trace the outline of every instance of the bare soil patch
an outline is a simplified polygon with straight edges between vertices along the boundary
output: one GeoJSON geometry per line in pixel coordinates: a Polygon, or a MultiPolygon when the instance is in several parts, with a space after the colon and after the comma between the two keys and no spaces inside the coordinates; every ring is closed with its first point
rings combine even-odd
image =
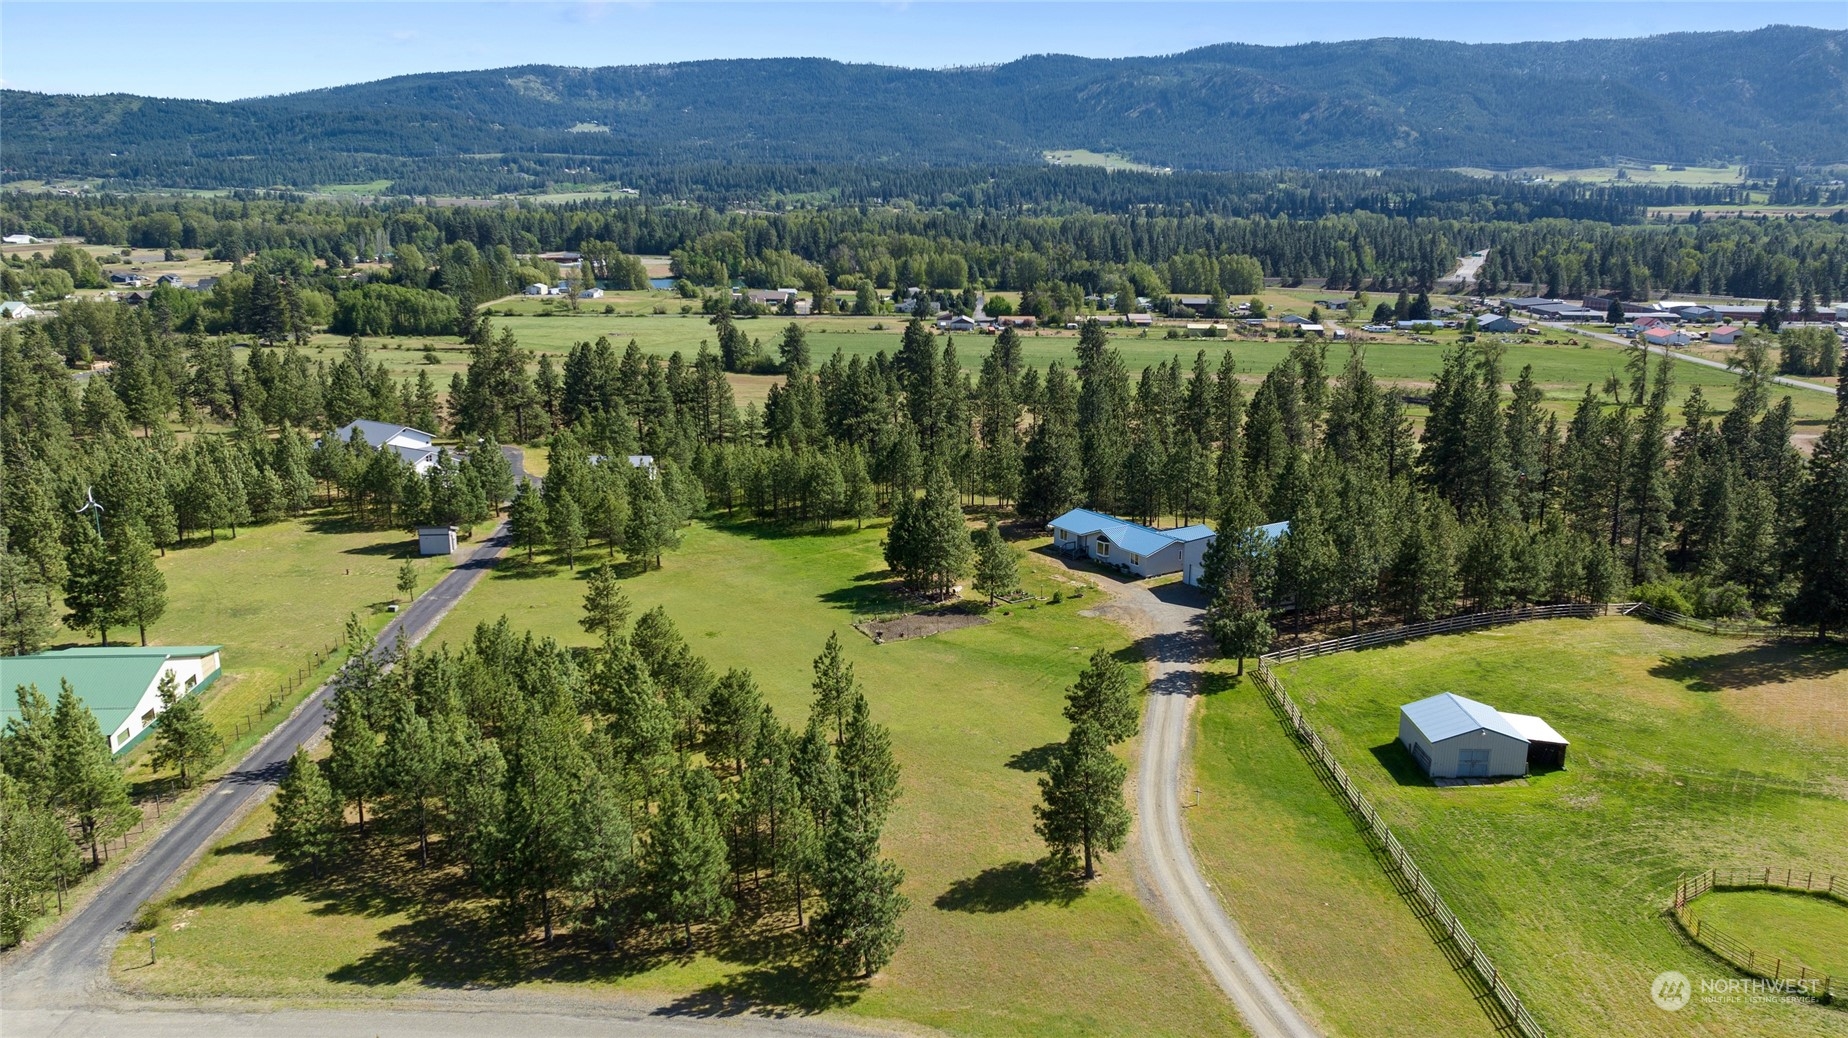
{"type": "Polygon", "coordinates": [[[883,642],[927,637],[948,631],[991,623],[991,619],[976,614],[963,607],[957,606],[945,609],[904,615],[893,619],[861,622],[852,626],[879,644],[883,642]]]}

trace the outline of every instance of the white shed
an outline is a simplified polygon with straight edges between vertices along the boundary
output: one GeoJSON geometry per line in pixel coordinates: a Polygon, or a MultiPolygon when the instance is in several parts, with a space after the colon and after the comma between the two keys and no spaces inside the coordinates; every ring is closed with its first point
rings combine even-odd
{"type": "Polygon", "coordinates": [[[456,550],[457,538],[457,528],[453,526],[421,526],[417,529],[420,555],[426,556],[451,554],[456,550]]]}
{"type": "Polygon", "coordinates": [[[1527,775],[1529,741],[1514,724],[1491,706],[1451,693],[1444,693],[1402,706],[1398,738],[1431,778],[1482,778],[1527,775]]]}

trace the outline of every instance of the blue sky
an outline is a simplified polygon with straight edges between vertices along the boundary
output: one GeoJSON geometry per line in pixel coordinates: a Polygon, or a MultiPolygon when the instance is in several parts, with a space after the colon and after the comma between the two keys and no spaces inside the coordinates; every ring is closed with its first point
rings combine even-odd
{"type": "Polygon", "coordinates": [[[1612,2],[1492,0],[1433,2],[1194,2],[867,3],[353,2],[113,2],[6,0],[0,6],[0,80],[6,87],[51,92],[116,92],[225,100],[425,72],[542,63],[587,66],[741,57],[812,56],[917,67],[996,63],[1031,53],[1067,53],[1101,57],[1169,53],[1218,42],[1289,44],[1392,35],[1484,42],[1635,36],[1666,32],[1753,28],[1776,23],[1848,28],[1848,2],[1612,2]]]}

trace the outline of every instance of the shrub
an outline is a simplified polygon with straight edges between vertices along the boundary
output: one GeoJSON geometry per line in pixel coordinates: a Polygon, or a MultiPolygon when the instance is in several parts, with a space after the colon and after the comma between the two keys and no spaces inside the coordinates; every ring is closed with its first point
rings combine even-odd
{"type": "Polygon", "coordinates": [[[1654,582],[1638,585],[1633,588],[1633,597],[1638,601],[1658,609],[1690,616],[1695,615],[1695,607],[1690,601],[1683,586],[1678,582],[1654,582]]]}
{"type": "Polygon", "coordinates": [[[1064,592],[1061,590],[1055,590],[1050,599],[1049,603],[1054,605],[1061,604],[1064,600],[1064,592]]]}

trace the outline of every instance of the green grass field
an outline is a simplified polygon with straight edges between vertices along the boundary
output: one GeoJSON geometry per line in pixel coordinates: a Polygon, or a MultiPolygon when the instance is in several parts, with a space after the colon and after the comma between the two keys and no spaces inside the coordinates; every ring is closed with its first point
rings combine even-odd
{"type": "Polygon", "coordinates": [[[1736,976],[1681,936],[1663,912],[1676,878],[1707,867],[1842,862],[1848,853],[1848,650],[1757,644],[1616,618],[1592,621],[1551,621],[1425,640],[1280,667],[1278,675],[1420,865],[1550,1034],[1597,1036],[1686,1035],[1841,1035],[1848,1027],[1843,1011],[1802,1003],[1695,1003],[1671,1017],[1649,999],[1649,981],[1662,970],[1679,970],[1695,980],[1736,976]],[[1572,741],[1568,769],[1509,784],[1442,789],[1430,785],[1396,741],[1398,706],[1441,691],[1453,691],[1510,711],[1540,714],[1572,741]]]}
{"type": "MultiPolygon", "coordinates": [[[[396,599],[397,570],[404,557],[415,550],[414,538],[402,531],[356,527],[342,517],[323,512],[304,519],[243,528],[235,540],[222,533],[216,543],[189,542],[189,547],[170,551],[158,562],[168,584],[167,612],[148,632],[151,644],[223,644],[223,676],[203,693],[208,716],[232,749],[252,741],[285,714],[252,718],[280,686],[310,664],[310,655],[339,641],[348,614],[357,613],[376,630],[390,619],[383,607],[396,599]],[[254,720],[258,727],[240,739],[233,733],[254,720]]],[[[146,739],[126,756],[132,781],[144,781],[154,776],[147,762],[150,746],[146,739]]],[[[451,565],[450,557],[419,559],[420,590],[430,587],[451,565]]],[[[112,639],[133,638],[134,630],[115,629],[112,639]]],[[[312,687],[312,676],[299,684],[302,695],[312,687]]]]}
{"type": "Polygon", "coordinates": [[[1812,895],[1776,891],[1724,890],[1711,892],[1692,902],[1691,911],[1703,927],[1710,925],[1755,951],[1759,957],[1792,959],[1839,980],[1837,985],[1848,988],[1848,905],[1812,895]]]}
{"type": "Polygon", "coordinates": [[[1252,684],[1231,678],[1232,668],[1218,663],[1197,721],[1194,763],[1199,804],[1186,813],[1195,853],[1205,873],[1261,957],[1297,1003],[1329,1038],[1494,1034],[1493,1021],[1477,1003],[1469,972],[1456,970],[1393,885],[1335,799],[1306,764],[1295,744],[1252,684]]]}
{"type": "MultiPolygon", "coordinates": [[[[879,721],[891,728],[904,791],[886,833],[886,849],[906,869],[906,940],[892,964],[843,1011],[977,1035],[1187,1035],[1244,1033],[1235,1016],[1176,935],[1165,931],[1138,900],[1125,856],[1107,857],[1103,881],[1075,901],[1045,891],[1028,866],[1043,852],[1031,829],[1038,759],[1064,734],[1063,693],[1096,645],[1126,648],[1127,636],[1103,620],[1080,615],[1098,595],[995,616],[995,623],[877,647],[847,626],[857,618],[893,610],[882,583],[881,529],[804,535],[740,524],[694,527],[663,569],[624,581],[637,610],[662,605],[715,668],[748,667],[783,718],[798,721],[806,710],[812,661],[829,632],[840,631],[879,721]]],[[[538,983],[567,975],[589,987],[705,1005],[755,1000],[797,1013],[809,1008],[747,957],[727,953],[661,961],[626,970],[609,963],[507,971],[433,952],[428,906],[365,896],[335,902],[288,893],[269,862],[260,813],[231,836],[169,899],[158,968],[128,971],[146,942],[129,940],[118,959],[120,982],[150,993],[328,998],[389,995],[460,983],[538,983]]],[[[504,562],[439,628],[429,644],[464,641],[477,623],[506,614],[516,626],[572,644],[590,643],[578,626],[583,575],[517,561],[504,562]]],[[[1048,596],[1055,585],[1037,563],[1028,565],[1029,586],[1048,596]]]]}

